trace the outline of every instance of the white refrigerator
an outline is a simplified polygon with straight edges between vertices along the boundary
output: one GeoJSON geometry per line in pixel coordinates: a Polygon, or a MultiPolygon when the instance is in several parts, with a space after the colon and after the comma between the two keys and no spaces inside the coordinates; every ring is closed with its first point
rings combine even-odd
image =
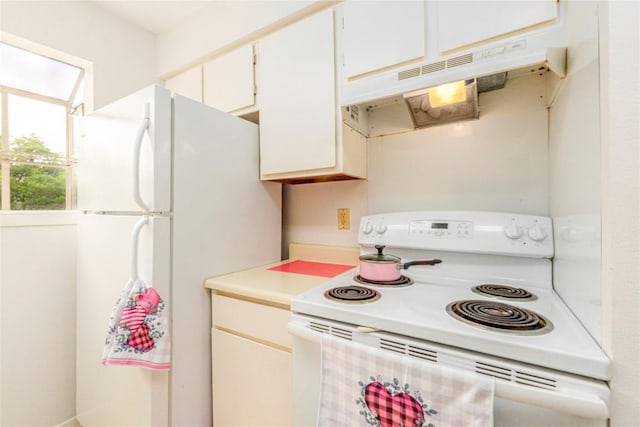
{"type": "Polygon", "coordinates": [[[206,278],[261,265],[279,260],[281,248],[281,184],[259,181],[258,125],[179,96],[173,96],[163,87],[153,85],[78,120],[74,126],[78,159],[77,178],[78,208],[81,212],[78,229],[76,413],[82,426],[206,426],[212,424],[211,401],[211,317],[210,296],[202,284],[206,278]],[[140,279],[152,285],[166,302],[169,315],[171,347],[171,370],[156,371],[126,366],[102,366],[101,361],[111,309],[121,290],[130,279],[135,269],[140,279]],[[143,215],[149,220],[140,230],[138,240],[134,242],[133,229],[143,215]]]}

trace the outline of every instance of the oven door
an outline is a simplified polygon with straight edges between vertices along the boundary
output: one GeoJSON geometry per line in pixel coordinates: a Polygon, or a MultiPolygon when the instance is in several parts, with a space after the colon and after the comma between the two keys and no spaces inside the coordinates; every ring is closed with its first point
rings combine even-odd
{"type": "Polygon", "coordinates": [[[321,381],[321,337],[324,332],[343,338],[371,345],[382,342],[381,351],[387,351],[384,343],[393,342],[394,351],[404,345],[424,351],[436,353],[443,357],[436,358],[455,362],[456,368],[474,366],[473,371],[495,377],[494,426],[499,427],[531,427],[544,425],[570,427],[607,427],[609,389],[603,382],[568,374],[563,374],[496,358],[492,358],[427,342],[418,341],[331,321],[294,314],[288,326],[293,339],[294,411],[294,426],[307,426],[316,425],[321,381]],[[479,364],[492,367],[484,372],[478,368],[479,364]],[[510,369],[513,375],[505,371],[510,369]]]}

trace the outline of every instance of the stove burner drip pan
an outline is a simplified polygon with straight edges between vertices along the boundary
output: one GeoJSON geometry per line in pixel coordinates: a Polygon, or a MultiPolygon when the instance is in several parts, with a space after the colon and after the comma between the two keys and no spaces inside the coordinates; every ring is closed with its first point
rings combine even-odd
{"type": "Polygon", "coordinates": [[[477,327],[507,333],[523,335],[538,335],[548,333],[553,329],[553,325],[549,320],[538,314],[532,311],[500,302],[480,300],[463,300],[450,303],[446,308],[447,313],[456,319],[477,327]]]}
{"type": "Polygon", "coordinates": [[[353,280],[359,283],[367,285],[376,286],[399,287],[412,285],[414,283],[412,279],[406,276],[402,275],[399,279],[390,281],[375,281],[363,278],[361,275],[356,275],[353,280]]]}
{"type": "Polygon", "coordinates": [[[482,284],[473,287],[471,290],[476,293],[485,296],[490,296],[502,299],[522,301],[532,301],[538,299],[535,295],[525,289],[512,287],[511,286],[496,284],[482,284]]]}
{"type": "Polygon", "coordinates": [[[378,300],[381,296],[379,292],[375,290],[355,285],[347,285],[349,286],[336,287],[325,291],[324,295],[327,299],[342,303],[359,304],[372,302],[378,300]]]}

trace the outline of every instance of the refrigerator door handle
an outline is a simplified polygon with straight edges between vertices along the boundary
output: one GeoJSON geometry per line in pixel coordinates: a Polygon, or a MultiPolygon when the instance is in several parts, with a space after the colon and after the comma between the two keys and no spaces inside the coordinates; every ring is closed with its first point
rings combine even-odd
{"type": "Polygon", "coordinates": [[[139,236],[141,230],[144,225],[148,224],[149,220],[149,217],[145,215],[146,216],[141,217],[135,225],[132,231],[131,238],[132,249],[131,260],[131,280],[135,281],[139,279],[138,274],[138,258],[139,236]]]}
{"type": "Polygon", "coordinates": [[[140,158],[142,142],[145,134],[148,131],[150,122],[150,107],[149,103],[145,103],[145,116],[138,130],[134,146],[133,165],[133,188],[134,198],[139,207],[144,211],[150,211],[150,206],[142,198],[140,188],[140,158]]]}

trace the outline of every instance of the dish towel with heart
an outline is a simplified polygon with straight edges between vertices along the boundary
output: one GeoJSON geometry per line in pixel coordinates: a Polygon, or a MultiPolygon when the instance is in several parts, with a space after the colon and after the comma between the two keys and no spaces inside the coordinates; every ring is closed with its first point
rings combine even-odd
{"type": "Polygon", "coordinates": [[[157,370],[168,370],[170,366],[170,344],[166,304],[153,287],[138,279],[129,281],[125,286],[116,301],[111,313],[102,360],[103,365],[128,365],[157,370]]]}
{"type": "Polygon", "coordinates": [[[438,366],[432,362],[413,358],[327,335],[322,336],[322,382],[318,421],[318,426],[352,426],[411,427],[415,426],[432,427],[493,427],[494,380],[490,378],[473,373],[438,366]]]}

